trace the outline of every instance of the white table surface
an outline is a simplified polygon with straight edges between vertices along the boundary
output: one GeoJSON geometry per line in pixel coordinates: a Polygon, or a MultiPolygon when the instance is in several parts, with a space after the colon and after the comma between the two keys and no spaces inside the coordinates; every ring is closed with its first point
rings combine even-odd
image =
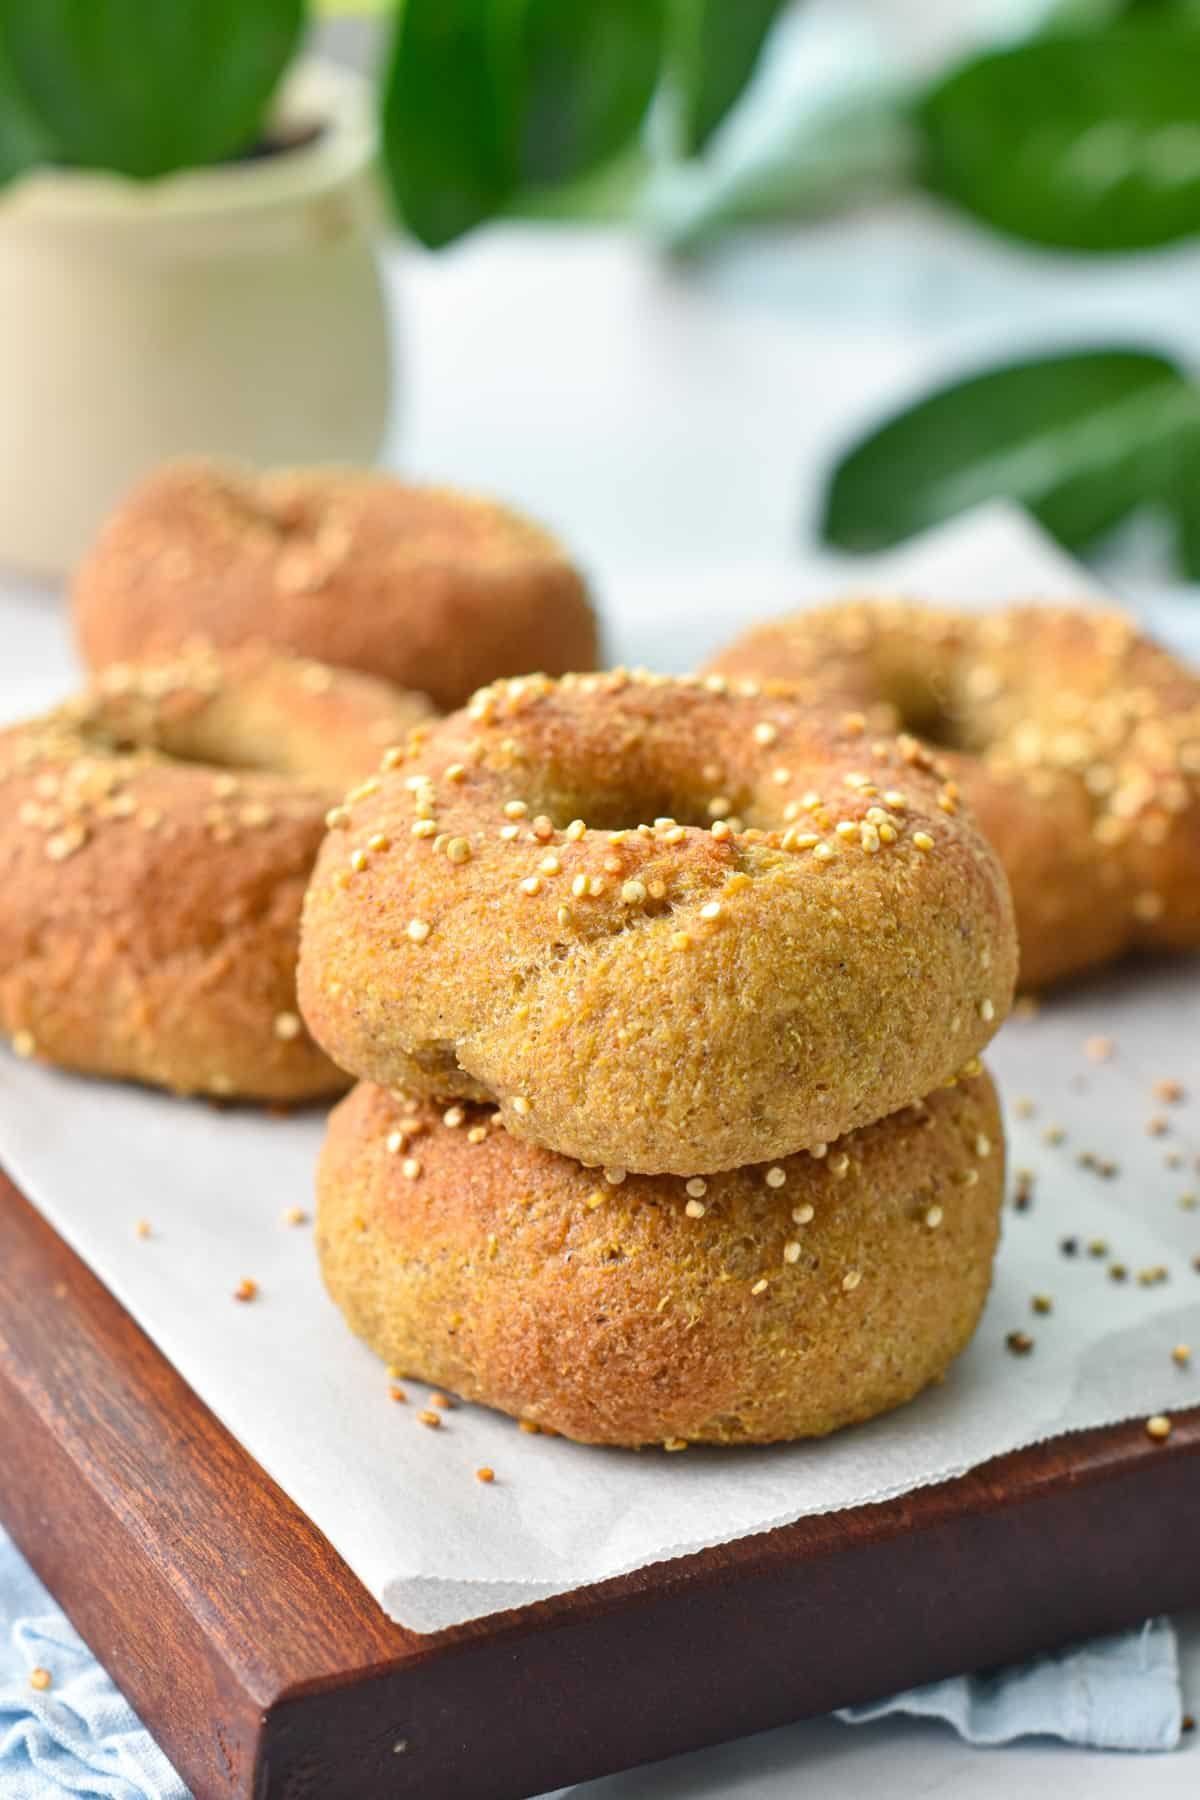
{"type": "MultiPolygon", "coordinates": [[[[619,233],[512,227],[487,231],[439,259],[408,251],[388,267],[399,327],[398,408],[388,460],[410,472],[495,491],[549,520],[585,559],[609,612],[615,640],[664,593],[655,622],[674,666],[685,666],[708,650],[702,595],[711,581],[742,582],[758,607],[788,603],[788,560],[811,528],[821,472],[839,439],[946,363],[1032,340],[1035,333],[1102,335],[1126,324],[1195,350],[1195,251],[1126,260],[1101,282],[1089,263],[1024,256],[916,204],[731,248],[697,271],[662,266],[619,233]]],[[[852,1728],[821,1719],[571,1790],[585,1800],[814,1796],[843,1800],[874,1790],[897,1796],[948,1794],[981,1800],[1054,1790],[1058,1800],[1195,1795],[1200,1788],[1200,1751],[1193,1736],[1178,1754],[1140,1759],[1031,1743],[986,1752],[967,1748],[945,1727],[911,1721],[852,1728]]],[[[72,660],[59,596],[9,579],[0,654],[0,714],[34,710],[71,682],[72,660]]],[[[1200,1700],[1200,1613],[1181,1621],[1187,1694],[1200,1700]]]]}

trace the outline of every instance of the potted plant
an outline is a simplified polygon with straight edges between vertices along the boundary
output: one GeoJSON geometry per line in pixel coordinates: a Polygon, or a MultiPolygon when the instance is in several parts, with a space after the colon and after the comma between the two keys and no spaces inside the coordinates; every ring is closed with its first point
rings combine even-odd
{"type": "MultiPolygon", "coordinates": [[[[370,461],[382,443],[390,385],[387,324],[376,255],[376,109],[359,77],[309,59],[287,74],[304,34],[304,0],[0,0],[0,393],[0,561],[55,572],[72,562],[118,494],[151,463],[184,452],[234,455],[255,462],[370,461]]],[[[660,137],[686,153],[703,144],[747,81],[779,0],[401,0],[383,8],[391,29],[380,108],[387,176],[403,222],[427,245],[438,247],[530,194],[633,160],[646,114],[656,107],[660,137]]]]}

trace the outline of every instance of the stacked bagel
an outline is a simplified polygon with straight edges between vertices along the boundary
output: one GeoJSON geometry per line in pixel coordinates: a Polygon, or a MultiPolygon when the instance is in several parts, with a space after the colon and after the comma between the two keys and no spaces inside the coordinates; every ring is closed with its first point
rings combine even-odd
{"type": "Polygon", "coordinates": [[[875,736],[862,716],[813,711],[792,687],[620,672],[495,682],[448,719],[416,726],[334,813],[304,904],[298,993],[312,1038],[360,1083],[333,1114],[320,1168],[318,1239],[326,1283],[353,1328],[392,1365],[560,1433],[594,1443],[760,1442],[820,1434],[898,1405],[940,1376],[971,1336],[988,1290],[1004,1179],[996,1095],[977,1058],[1011,1006],[1017,946],[1006,878],[937,758],[912,738],[875,736]]]}

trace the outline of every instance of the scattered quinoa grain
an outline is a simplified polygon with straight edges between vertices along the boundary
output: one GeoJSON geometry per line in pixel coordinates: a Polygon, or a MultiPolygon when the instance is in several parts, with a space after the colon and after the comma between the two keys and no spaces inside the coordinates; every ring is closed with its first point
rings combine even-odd
{"type": "Polygon", "coordinates": [[[259,1296],[259,1285],[253,1278],[243,1278],[233,1292],[233,1296],[236,1301],[247,1303],[254,1301],[259,1296]]]}
{"type": "Polygon", "coordinates": [[[1162,1414],[1155,1414],[1146,1419],[1144,1428],[1147,1436],[1156,1442],[1163,1443],[1169,1439],[1172,1429],[1172,1422],[1168,1415],[1162,1414]]]}

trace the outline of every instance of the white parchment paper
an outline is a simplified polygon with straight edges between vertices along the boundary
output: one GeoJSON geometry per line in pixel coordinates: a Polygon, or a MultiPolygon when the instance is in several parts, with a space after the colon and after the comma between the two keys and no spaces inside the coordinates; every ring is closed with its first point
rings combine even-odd
{"type": "MultiPolygon", "coordinates": [[[[1009,1021],[989,1056],[1007,1097],[1012,1167],[1034,1172],[1032,1206],[1007,1213],[994,1290],[977,1337],[943,1385],[897,1413],[816,1444],[739,1451],[615,1452],[523,1435],[509,1419],[459,1406],[434,1433],[415,1422],[425,1391],[408,1382],[409,1405],[391,1403],[384,1369],[348,1333],[319,1285],[309,1227],[284,1223],[288,1208],[309,1206],[322,1117],[273,1118],[70,1077],[0,1054],[0,1162],[137,1319],[206,1402],[322,1530],[393,1617],[426,1632],[803,1516],[878,1499],[937,1481],[1039,1437],[1193,1403],[1200,1394],[1200,1213],[1185,1206],[1200,1179],[1200,960],[1124,969],[1046,1003],[1037,1017],[1009,1021]],[[1186,1100],[1166,1105],[1151,1090],[1164,1077],[1185,1084],[1186,1100]],[[1014,1328],[1035,1338],[1033,1353],[1016,1358],[1004,1346],[1014,1328]],[[261,1288],[255,1304],[237,1305],[232,1289],[247,1275],[261,1288]],[[1110,1058],[1093,1062],[1084,1048],[1096,1036],[1114,1040],[1110,1058]],[[1196,1365],[1181,1369],[1170,1356],[1179,1341],[1195,1344],[1196,1365]],[[1110,1179],[1079,1162],[1087,1156],[1119,1165],[1110,1179]],[[1143,1286],[1137,1272],[1161,1265],[1169,1278],[1143,1286]],[[1048,1316],[1030,1311],[1034,1292],[1052,1297],[1048,1316]],[[473,1479],[480,1464],[496,1469],[494,1486],[473,1479]],[[1130,1270],[1121,1284],[1107,1273],[1113,1259],[1130,1270]],[[1065,1235],[1079,1240],[1074,1257],[1058,1248],[1065,1235]]],[[[774,567],[616,582],[609,600],[612,648],[622,659],[679,668],[698,660],[749,618],[831,586],[832,566],[774,567]]],[[[910,550],[880,572],[889,585],[985,602],[1016,593],[1083,593],[1083,578],[1018,519],[992,511],[910,550]]],[[[57,662],[47,619],[26,600],[0,598],[0,633],[31,647],[21,687],[45,685],[57,662]]],[[[0,708],[17,710],[11,663],[0,675],[0,708]]]]}

